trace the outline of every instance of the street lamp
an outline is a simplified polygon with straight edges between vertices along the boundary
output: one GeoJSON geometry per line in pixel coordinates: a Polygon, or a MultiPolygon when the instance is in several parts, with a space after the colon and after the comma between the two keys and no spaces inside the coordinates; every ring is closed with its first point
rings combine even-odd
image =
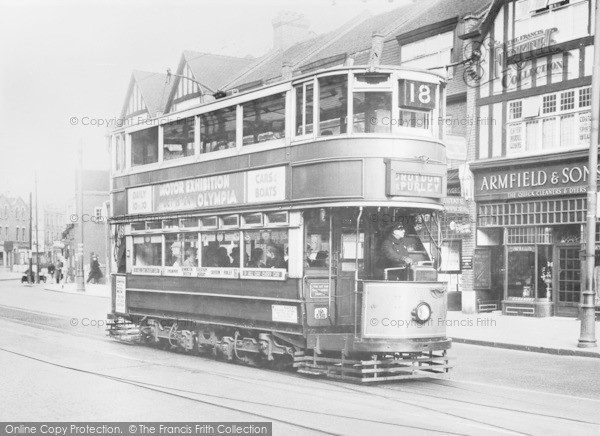
{"type": "Polygon", "coordinates": [[[593,286],[593,279],[595,263],[595,234],[598,211],[597,210],[597,187],[598,151],[600,112],[600,4],[597,0],[595,14],[594,59],[592,78],[591,139],[589,153],[589,182],[587,196],[586,250],[586,269],[585,286],[581,295],[581,324],[580,337],[578,341],[578,347],[583,348],[597,347],[595,335],[595,292],[593,286]]]}

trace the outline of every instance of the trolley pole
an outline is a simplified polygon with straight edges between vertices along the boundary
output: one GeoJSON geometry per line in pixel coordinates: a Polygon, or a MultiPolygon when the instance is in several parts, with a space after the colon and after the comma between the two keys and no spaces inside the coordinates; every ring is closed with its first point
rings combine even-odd
{"type": "Polygon", "coordinates": [[[581,326],[580,337],[578,341],[578,347],[583,348],[597,347],[595,332],[595,292],[593,286],[593,281],[595,262],[595,239],[597,216],[597,187],[598,151],[600,112],[600,4],[597,0],[595,14],[594,61],[592,80],[591,136],[589,152],[589,183],[587,195],[586,251],[586,271],[585,286],[582,294],[582,301],[580,307],[581,326]]]}
{"type": "Polygon", "coordinates": [[[32,250],[33,246],[32,224],[33,204],[32,197],[32,193],[30,190],[29,197],[29,257],[29,271],[27,279],[28,280],[28,284],[32,284],[33,274],[33,263],[32,254],[33,254],[32,250]]]}
{"type": "Polygon", "coordinates": [[[38,201],[37,178],[37,172],[35,172],[34,180],[35,184],[35,222],[36,220],[35,228],[35,234],[36,244],[35,242],[36,250],[36,264],[35,283],[39,285],[39,271],[40,273],[39,266],[39,232],[38,209],[38,201]]]}
{"type": "Polygon", "coordinates": [[[76,209],[78,213],[78,222],[80,234],[80,240],[77,246],[77,259],[76,282],[76,292],[85,292],[84,261],[84,234],[83,211],[84,204],[83,203],[83,144],[80,140],[79,147],[79,163],[78,176],[77,203],[80,205],[76,209]]]}

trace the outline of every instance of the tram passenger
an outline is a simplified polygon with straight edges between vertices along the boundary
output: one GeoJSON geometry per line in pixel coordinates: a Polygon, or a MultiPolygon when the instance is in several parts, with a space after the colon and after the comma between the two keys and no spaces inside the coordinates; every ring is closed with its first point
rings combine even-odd
{"type": "Polygon", "coordinates": [[[250,261],[245,265],[249,268],[264,268],[266,264],[262,261],[263,257],[263,250],[260,248],[254,248],[251,252],[250,261]]]}
{"type": "Polygon", "coordinates": [[[224,247],[220,247],[217,252],[217,262],[219,267],[230,267],[231,265],[230,259],[226,248],[224,247]]]}
{"type": "Polygon", "coordinates": [[[181,242],[177,241],[171,245],[171,255],[173,260],[172,265],[174,267],[181,267],[183,262],[182,263],[181,247],[180,243],[181,242]]]}
{"type": "Polygon", "coordinates": [[[287,268],[287,266],[284,257],[280,248],[273,245],[267,247],[266,257],[267,255],[266,266],[268,268],[287,268]]]}
{"type": "Polygon", "coordinates": [[[239,247],[233,247],[230,256],[232,260],[231,262],[231,266],[236,268],[240,266],[240,252],[239,247]]]}
{"type": "MultiPolygon", "coordinates": [[[[409,244],[405,237],[406,231],[405,226],[401,223],[394,227],[383,243],[381,249],[384,260],[383,268],[408,268],[413,262],[409,254],[408,246],[409,244]]],[[[399,280],[407,280],[406,270],[397,275],[399,280]]]]}
{"type": "Polygon", "coordinates": [[[183,263],[183,266],[188,267],[196,267],[197,265],[196,251],[192,248],[187,248],[185,254],[185,259],[183,263]]]}

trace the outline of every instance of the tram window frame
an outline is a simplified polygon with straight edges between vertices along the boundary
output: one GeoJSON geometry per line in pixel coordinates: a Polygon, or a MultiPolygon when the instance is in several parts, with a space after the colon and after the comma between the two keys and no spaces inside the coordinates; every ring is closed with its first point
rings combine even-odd
{"type": "Polygon", "coordinates": [[[199,220],[199,228],[202,230],[216,230],[218,227],[219,220],[217,216],[208,216],[206,217],[200,217],[199,220]],[[208,224],[209,220],[213,222],[213,224],[208,224]]]}
{"type": "Polygon", "coordinates": [[[294,122],[293,136],[297,138],[301,138],[313,136],[314,132],[316,108],[315,101],[316,88],[314,78],[313,79],[293,86],[293,100],[294,114],[293,118],[294,122]],[[310,105],[307,105],[309,92],[309,86],[310,88],[310,97],[311,95],[310,105]],[[308,110],[307,110],[310,107],[310,115],[308,110]]]}
{"type": "Polygon", "coordinates": [[[381,134],[387,135],[392,133],[393,94],[391,90],[377,89],[367,90],[353,91],[352,134],[364,134],[366,135],[381,134]],[[378,107],[369,111],[365,108],[370,107],[371,103],[367,102],[377,97],[384,98],[383,107],[378,107]],[[358,95],[362,95],[364,99],[365,109],[363,112],[357,112],[357,99],[358,95]],[[356,115],[363,115],[363,120],[357,120],[356,115]],[[356,128],[362,125],[362,132],[356,128]],[[388,119],[386,126],[385,119],[388,119]],[[372,122],[376,119],[376,123],[372,122]]]}
{"type": "MultiPolygon", "coordinates": [[[[349,86],[348,73],[321,76],[317,78],[318,86],[318,95],[317,104],[315,108],[317,115],[317,119],[315,123],[318,137],[347,135],[348,131],[348,127],[349,113],[348,104],[349,86]],[[333,86],[340,84],[342,96],[338,99],[341,103],[339,107],[339,117],[323,120],[321,113],[323,109],[323,99],[324,87],[332,85],[324,85],[324,81],[332,81],[336,79],[341,79],[338,84],[334,83],[333,86]],[[340,120],[338,133],[336,133],[331,130],[331,126],[322,124],[335,120],[340,120]],[[344,95],[344,89],[346,100],[340,100],[344,95]]],[[[337,96],[337,93],[329,96],[329,98],[337,96]]],[[[334,90],[329,90],[330,92],[334,90]]]]}
{"type": "Polygon", "coordinates": [[[146,230],[146,222],[144,221],[140,221],[136,222],[132,222],[131,225],[131,231],[132,233],[141,232],[145,232],[146,230]]]}
{"type": "Polygon", "coordinates": [[[287,211],[277,211],[275,212],[267,212],[265,215],[265,225],[272,226],[288,226],[290,221],[289,212],[287,211]],[[275,215],[280,215],[285,216],[285,221],[276,221],[271,218],[277,216],[275,215]]]}
{"type": "Polygon", "coordinates": [[[163,150],[162,153],[162,161],[169,161],[194,156],[196,153],[196,116],[191,116],[170,123],[166,123],[161,126],[162,130],[162,138],[161,145],[163,150]],[[169,137],[171,129],[178,131],[171,134],[175,139],[168,145],[181,145],[182,149],[179,155],[175,152],[166,149],[168,141],[172,141],[169,137]],[[181,142],[186,135],[187,142],[185,143],[181,142]],[[183,129],[181,133],[178,132],[179,128],[183,129]]]}
{"type": "Polygon", "coordinates": [[[241,103],[242,111],[242,146],[246,146],[266,143],[274,141],[284,141],[286,137],[286,129],[287,105],[285,92],[281,92],[249,100],[241,103]],[[264,115],[272,116],[275,115],[275,119],[268,121],[261,121],[264,115]],[[279,115],[278,110],[281,103],[283,106],[283,113],[279,115]],[[279,123],[283,123],[280,129],[275,129],[274,126],[279,123]],[[272,137],[267,136],[270,133],[272,137]],[[249,115],[253,111],[252,116],[249,115]]]}
{"type": "Polygon", "coordinates": [[[129,133],[131,148],[131,167],[137,167],[145,165],[155,164],[159,162],[159,135],[158,126],[136,131],[129,133]],[[143,135],[147,136],[145,139],[143,135]]]}
{"type": "Polygon", "coordinates": [[[179,221],[179,227],[182,229],[200,229],[199,218],[193,217],[191,218],[180,218],[179,221]],[[189,222],[195,225],[190,225],[188,226],[185,222],[189,222]]]}
{"type": "Polygon", "coordinates": [[[273,270],[284,271],[288,275],[290,267],[290,228],[265,228],[249,229],[242,231],[242,237],[243,243],[241,244],[242,264],[242,270],[273,270]],[[278,262],[286,266],[267,266],[269,260],[268,251],[275,253],[275,249],[281,256],[278,262]],[[252,252],[258,248],[261,250],[261,266],[247,266],[252,261],[252,252]],[[283,244],[273,240],[272,234],[283,233],[286,235],[283,244]],[[256,241],[261,241],[257,244],[262,247],[256,247],[256,241]],[[260,238],[253,238],[253,235],[258,235],[260,238]],[[264,235],[268,234],[268,240],[264,235]],[[268,248],[273,246],[274,250],[268,248]],[[252,242],[255,242],[253,249],[252,242]]]}
{"type": "Polygon", "coordinates": [[[162,229],[162,221],[154,220],[149,220],[151,221],[146,221],[146,231],[161,231],[162,229]]]}
{"type": "Polygon", "coordinates": [[[179,220],[177,219],[164,219],[166,220],[162,220],[162,229],[165,231],[178,231],[179,229],[179,220]]]}
{"type": "Polygon", "coordinates": [[[247,227],[251,228],[264,226],[264,215],[261,213],[252,213],[248,214],[243,214],[242,217],[242,226],[243,228],[247,227]],[[257,219],[256,221],[252,222],[253,219],[257,219]]]}
{"type": "Polygon", "coordinates": [[[219,228],[226,229],[235,229],[240,227],[240,216],[236,214],[231,215],[220,216],[219,219],[219,228]],[[231,223],[227,222],[230,220],[235,221],[235,223],[231,223]]]}
{"type": "MultiPolygon", "coordinates": [[[[133,255],[132,260],[132,266],[142,266],[162,267],[164,264],[164,239],[163,235],[141,235],[132,237],[132,251],[133,255]],[[138,262],[139,257],[137,255],[136,245],[142,245],[146,246],[144,257],[148,254],[148,244],[160,244],[160,252],[158,257],[160,258],[159,263],[146,263],[146,261],[141,265],[138,262]]],[[[152,252],[152,262],[155,262],[154,257],[156,253],[152,252]]]]}
{"type": "Polygon", "coordinates": [[[208,248],[210,247],[210,243],[205,246],[205,242],[215,242],[219,245],[217,251],[225,245],[232,246],[231,251],[227,250],[228,257],[231,258],[231,253],[233,253],[233,249],[237,247],[241,257],[242,245],[242,238],[239,231],[233,229],[219,230],[200,232],[198,240],[198,247],[197,252],[200,251],[200,256],[197,256],[199,268],[205,268],[226,269],[235,268],[239,269],[239,265],[235,266],[230,265],[226,266],[213,265],[214,256],[213,258],[208,257],[208,248]],[[215,241],[207,241],[212,236],[215,241]],[[231,244],[223,244],[224,241],[231,242],[231,244]],[[222,240],[219,240],[219,235],[223,235],[222,240]],[[233,235],[229,240],[227,235],[233,235]]]}
{"type": "Polygon", "coordinates": [[[232,105],[205,113],[199,114],[200,155],[207,155],[216,152],[229,150],[237,148],[238,118],[238,105],[232,105]],[[220,122],[218,119],[210,121],[209,117],[217,117],[223,112],[224,121],[220,122]],[[206,131],[215,126],[217,121],[219,121],[219,132],[214,131],[208,132],[206,131]],[[206,138],[210,138],[210,141],[206,141],[206,138]],[[232,116],[232,120],[227,118],[232,116]],[[217,139],[223,137],[226,139],[217,139]],[[222,146],[226,143],[225,147],[222,146]]]}

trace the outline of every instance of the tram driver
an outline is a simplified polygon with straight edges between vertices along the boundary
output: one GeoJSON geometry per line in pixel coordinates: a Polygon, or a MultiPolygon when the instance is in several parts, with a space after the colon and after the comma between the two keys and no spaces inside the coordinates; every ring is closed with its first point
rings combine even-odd
{"type": "Polygon", "coordinates": [[[400,223],[393,227],[393,229],[384,241],[381,248],[382,254],[384,261],[383,268],[404,268],[404,270],[400,270],[394,271],[394,274],[390,274],[391,277],[394,277],[398,280],[407,280],[408,276],[406,269],[413,264],[413,259],[411,258],[409,249],[411,244],[407,237],[405,239],[406,230],[404,224],[400,223]]]}

